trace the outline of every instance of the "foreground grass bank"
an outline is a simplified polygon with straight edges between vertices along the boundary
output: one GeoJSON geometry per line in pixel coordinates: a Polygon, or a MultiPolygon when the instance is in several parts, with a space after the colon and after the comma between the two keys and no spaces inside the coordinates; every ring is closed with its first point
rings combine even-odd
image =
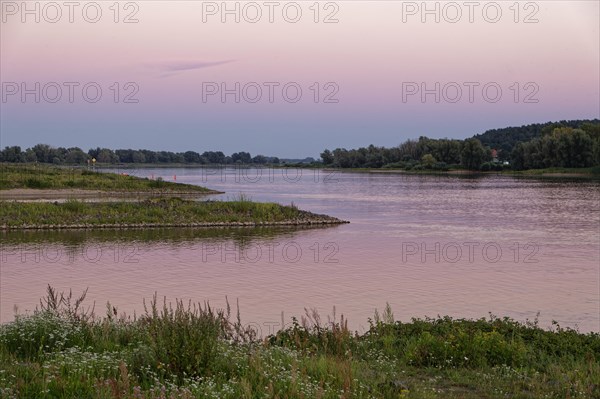
{"type": "Polygon", "coordinates": [[[444,318],[395,322],[390,308],[370,322],[370,330],[360,336],[350,332],[344,319],[321,322],[317,314],[308,312],[302,323],[296,321],[276,334],[260,339],[238,320],[231,321],[230,310],[214,310],[208,304],[161,303],[155,298],[147,305],[145,313],[136,318],[117,317],[118,311],[108,303],[106,316],[101,319],[83,310],[82,299],[58,294],[49,287],[49,294],[33,314],[17,316],[16,320],[0,327],[0,397],[61,398],[409,398],[596,398],[600,396],[600,335],[593,333],[581,334],[569,329],[542,330],[534,324],[521,324],[509,319],[456,320],[444,318]]]}
{"type": "Polygon", "coordinates": [[[111,193],[122,192],[189,193],[208,194],[217,192],[199,186],[169,182],[158,179],[154,180],[113,173],[102,173],[82,168],[71,168],[32,164],[0,164],[0,190],[21,189],[42,189],[65,190],[73,189],[110,191],[111,193]]]}
{"type": "Polygon", "coordinates": [[[27,203],[4,201],[0,209],[0,229],[37,229],[159,227],[231,226],[294,225],[340,224],[344,222],[336,218],[300,210],[294,205],[288,206],[272,203],[256,203],[241,195],[236,201],[193,201],[176,198],[157,198],[136,202],[121,201],[109,202],[87,202],[75,200],[69,200],[65,202],[31,202],[27,203]]]}

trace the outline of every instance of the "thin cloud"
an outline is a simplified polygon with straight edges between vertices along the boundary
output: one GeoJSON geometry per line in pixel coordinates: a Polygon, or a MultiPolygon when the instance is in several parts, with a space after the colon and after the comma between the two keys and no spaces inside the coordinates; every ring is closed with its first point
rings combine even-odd
{"type": "Polygon", "coordinates": [[[196,70],[230,63],[236,60],[224,60],[222,61],[214,61],[210,62],[202,61],[182,61],[166,62],[155,64],[149,65],[154,69],[158,70],[160,73],[159,78],[168,77],[186,71],[196,70]]]}

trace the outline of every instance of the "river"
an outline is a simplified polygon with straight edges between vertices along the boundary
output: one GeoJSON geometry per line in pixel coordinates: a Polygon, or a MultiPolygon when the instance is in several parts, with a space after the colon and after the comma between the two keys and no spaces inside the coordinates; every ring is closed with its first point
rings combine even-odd
{"type": "Polygon", "coordinates": [[[33,309],[49,284],[60,290],[73,289],[75,294],[89,287],[87,303],[102,315],[107,301],[129,315],[143,313],[143,298],[150,299],[155,292],[161,297],[210,302],[215,307],[224,307],[226,295],[234,309],[238,302],[243,322],[252,325],[264,336],[295,316],[299,318],[309,309],[317,309],[322,318],[344,315],[352,328],[364,332],[376,309],[382,310],[389,303],[397,320],[444,315],[471,318],[506,315],[521,321],[539,319],[540,326],[549,327],[554,319],[562,326],[586,331],[600,331],[600,182],[584,179],[530,178],[496,175],[477,176],[415,175],[391,173],[346,173],[307,169],[270,169],[157,168],[126,171],[134,175],[201,185],[227,192],[209,199],[229,199],[244,194],[257,201],[272,201],[342,218],[352,223],[333,227],[302,229],[161,229],[122,231],[4,232],[0,280],[1,322],[12,320],[15,309],[22,313],[33,309]]]}

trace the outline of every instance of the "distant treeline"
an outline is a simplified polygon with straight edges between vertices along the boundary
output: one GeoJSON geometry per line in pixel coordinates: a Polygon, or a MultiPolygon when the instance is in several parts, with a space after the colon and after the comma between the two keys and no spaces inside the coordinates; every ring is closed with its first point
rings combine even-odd
{"type": "Polygon", "coordinates": [[[516,170],[558,167],[579,168],[600,165],[600,124],[583,126],[575,129],[570,127],[558,127],[549,132],[543,132],[543,136],[535,138],[530,141],[517,143],[511,153],[511,162],[516,170]]]}
{"type": "Polygon", "coordinates": [[[600,165],[600,120],[565,121],[492,130],[465,140],[447,139],[433,139],[423,136],[416,140],[409,140],[396,147],[389,148],[372,146],[349,150],[339,148],[332,151],[326,150],[321,153],[322,163],[326,166],[346,168],[401,168],[409,170],[431,169],[436,170],[447,170],[451,168],[464,168],[472,170],[500,170],[509,168],[518,170],[555,167],[588,167],[600,165]]]}
{"type": "Polygon", "coordinates": [[[511,153],[518,143],[528,142],[534,139],[549,135],[556,128],[563,127],[567,127],[589,131],[591,125],[596,125],[596,129],[600,122],[597,118],[593,120],[565,120],[557,122],[549,122],[537,124],[532,124],[519,127],[510,127],[498,129],[492,129],[480,134],[474,136],[474,138],[479,139],[483,145],[498,150],[498,155],[500,160],[510,160],[511,153]]]}
{"type": "Polygon", "coordinates": [[[106,148],[91,149],[86,152],[77,147],[52,147],[46,144],[38,144],[23,151],[19,146],[6,147],[0,153],[0,162],[34,162],[58,164],[85,164],[93,159],[102,164],[141,164],[177,164],[208,165],[239,164],[274,165],[283,164],[304,165],[310,163],[316,166],[348,168],[388,168],[447,170],[451,168],[464,168],[472,170],[532,169],[555,167],[588,167],[600,165],[600,119],[551,122],[490,130],[465,140],[451,139],[433,139],[423,136],[416,140],[408,140],[398,146],[389,148],[373,146],[348,150],[341,148],[321,152],[321,163],[309,158],[301,160],[288,160],[260,155],[252,156],[247,152],[237,152],[227,156],[222,151],[206,151],[202,153],[194,151],[179,152],[123,149],[113,150],[106,148]]]}
{"type": "Polygon", "coordinates": [[[106,163],[110,164],[121,163],[182,164],[280,164],[280,159],[276,157],[269,157],[261,155],[252,156],[247,152],[237,152],[227,156],[222,151],[206,151],[201,154],[194,151],[178,152],[123,149],[113,150],[106,148],[100,148],[90,149],[87,153],[77,147],[66,148],[62,147],[52,147],[46,144],[38,144],[24,151],[18,146],[5,147],[0,153],[0,162],[12,162],[16,163],[27,162],[36,162],[58,164],[85,164],[90,160],[94,159],[99,163],[106,163]]]}

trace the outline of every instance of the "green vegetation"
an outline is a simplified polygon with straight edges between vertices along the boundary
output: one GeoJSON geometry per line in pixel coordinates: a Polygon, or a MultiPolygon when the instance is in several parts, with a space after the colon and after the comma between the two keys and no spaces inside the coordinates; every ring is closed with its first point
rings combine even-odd
{"type": "Polygon", "coordinates": [[[588,131],[566,127],[556,128],[549,133],[525,143],[518,143],[510,154],[514,168],[518,170],[531,169],[537,169],[553,167],[582,168],[600,165],[600,124],[590,125],[588,131]]]}
{"type": "Polygon", "coordinates": [[[552,133],[555,128],[565,128],[582,129],[588,132],[596,126],[600,125],[600,120],[595,119],[593,120],[565,120],[557,122],[550,122],[526,125],[518,127],[511,127],[489,130],[481,134],[475,135],[474,138],[479,139],[484,146],[497,149],[499,159],[503,161],[510,160],[511,154],[513,150],[518,143],[525,143],[552,133]]]}
{"type": "Polygon", "coordinates": [[[29,164],[25,165],[13,164],[0,164],[0,190],[20,188],[39,189],[72,189],[95,190],[118,192],[145,192],[168,193],[214,193],[214,191],[199,186],[167,182],[160,179],[153,180],[111,173],[102,173],[82,168],[70,168],[42,165],[29,164]]]}
{"type": "Polygon", "coordinates": [[[52,203],[46,202],[29,202],[25,203],[5,201],[0,209],[0,227],[11,228],[119,227],[170,226],[181,226],[235,224],[308,224],[343,223],[338,219],[323,215],[318,215],[300,210],[293,205],[288,206],[272,203],[256,203],[242,195],[234,201],[193,201],[176,198],[154,198],[138,202],[119,201],[111,202],[88,202],[73,200],[52,203]]]}
{"type": "Polygon", "coordinates": [[[35,162],[59,165],[66,164],[78,164],[82,165],[94,159],[99,163],[108,164],[122,163],[127,164],[174,164],[183,165],[234,164],[280,164],[279,158],[260,155],[252,157],[249,153],[244,151],[233,153],[229,156],[220,151],[206,151],[201,154],[194,151],[181,152],[123,149],[114,150],[106,148],[92,148],[87,153],[77,147],[66,148],[62,147],[55,148],[47,144],[38,144],[23,151],[20,146],[8,146],[0,152],[0,162],[27,163],[35,162]]]}
{"type": "Polygon", "coordinates": [[[381,317],[376,313],[368,331],[361,335],[349,331],[345,318],[322,322],[316,312],[308,312],[300,323],[295,318],[289,327],[263,339],[240,321],[239,310],[235,321],[231,321],[231,309],[215,310],[210,305],[153,300],[144,304],[145,312],[137,317],[118,316],[118,310],[109,303],[105,317],[99,318],[83,304],[85,293],[79,298],[58,293],[49,286],[47,297],[40,301],[40,307],[30,315],[17,315],[13,322],[0,326],[0,397],[72,398],[422,398],[591,398],[600,396],[600,336],[596,333],[583,334],[555,325],[554,331],[542,330],[535,322],[523,324],[504,317],[473,320],[443,318],[395,322],[389,306],[381,317]]]}
{"type": "Polygon", "coordinates": [[[199,165],[277,165],[297,167],[375,168],[400,169],[411,171],[446,171],[454,169],[465,169],[475,171],[494,171],[534,169],[557,167],[568,167],[586,168],[600,165],[600,119],[587,120],[568,120],[490,130],[464,140],[450,139],[433,139],[423,136],[416,140],[408,140],[398,146],[390,148],[371,146],[357,149],[338,148],[332,151],[326,149],[321,154],[321,162],[316,162],[311,158],[287,160],[259,155],[252,157],[250,153],[242,151],[227,156],[219,151],[206,151],[201,154],[194,151],[178,152],[123,149],[112,150],[105,148],[90,149],[87,153],[77,147],[67,148],[38,144],[23,151],[19,146],[6,147],[0,153],[0,162],[27,163],[37,162],[51,164],[85,164],[95,158],[99,164],[156,165],[194,166],[199,165]]]}
{"type": "Polygon", "coordinates": [[[242,194],[230,201],[205,201],[201,202],[181,199],[177,195],[200,193],[218,193],[203,187],[140,178],[109,173],[100,173],[83,169],[70,169],[62,167],[33,165],[0,165],[0,185],[3,189],[18,188],[43,189],[85,189],[113,193],[121,192],[126,194],[147,193],[151,197],[142,201],[112,201],[90,202],[69,198],[66,202],[25,202],[3,201],[0,211],[0,229],[76,228],[167,227],[242,225],[316,225],[344,223],[337,219],[300,210],[293,205],[285,206],[273,203],[255,203],[242,194]]]}
{"type": "Polygon", "coordinates": [[[396,147],[389,148],[372,146],[349,150],[340,147],[332,151],[326,150],[321,153],[322,164],[328,167],[347,168],[371,168],[402,169],[408,171],[446,171],[454,169],[465,169],[473,171],[496,171],[553,168],[588,168],[600,165],[600,120],[591,121],[565,121],[497,130],[463,140],[447,139],[433,139],[423,136],[416,140],[409,140],[396,147]]]}
{"type": "Polygon", "coordinates": [[[532,169],[516,171],[510,171],[509,173],[513,175],[543,176],[546,175],[552,176],[553,175],[569,175],[586,176],[584,175],[592,176],[596,176],[600,175],[600,165],[592,167],[586,168],[574,168],[558,167],[554,167],[539,169],[532,169]]]}

